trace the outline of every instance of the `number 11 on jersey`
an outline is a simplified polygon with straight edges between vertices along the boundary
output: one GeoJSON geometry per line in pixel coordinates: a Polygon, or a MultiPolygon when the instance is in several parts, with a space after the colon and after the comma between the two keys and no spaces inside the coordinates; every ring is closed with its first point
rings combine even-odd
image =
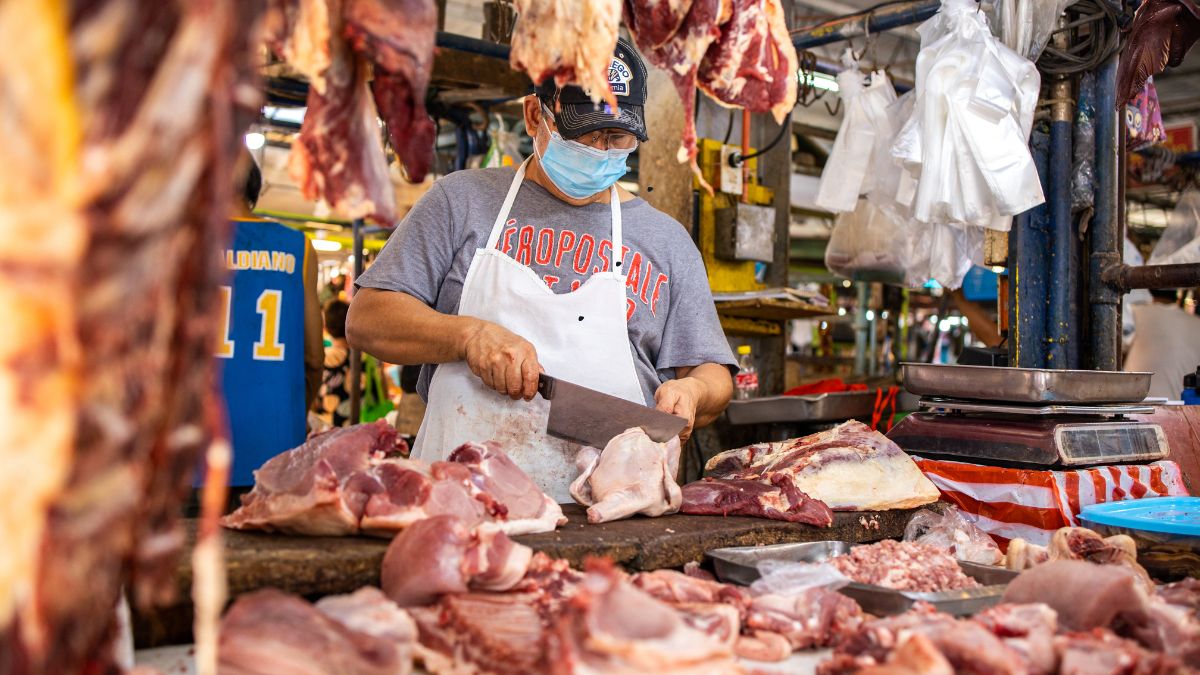
{"type": "MultiPolygon", "coordinates": [[[[282,291],[277,289],[267,289],[262,292],[257,299],[255,307],[261,318],[259,339],[253,345],[252,357],[257,360],[283,361],[285,353],[285,345],[279,340],[282,291]]],[[[221,305],[221,323],[216,352],[218,358],[233,358],[235,351],[235,342],[232,338],[232,288],[228,286],[219,286],[219,301],[221,305]]]]}

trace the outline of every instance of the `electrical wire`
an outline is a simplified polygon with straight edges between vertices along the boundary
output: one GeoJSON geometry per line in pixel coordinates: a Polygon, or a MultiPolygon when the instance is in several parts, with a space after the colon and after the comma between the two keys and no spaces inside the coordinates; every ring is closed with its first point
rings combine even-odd
{"type": "Polygon", "coordinates": [[[734,110],[730,109],[728,112],[728,121],[727,126],[722,143],[722,145],[727,145],[731,137],[734,121],[734,110]]]}
{"type": "Polygon", "coordinates": [[[1095,70],[1120,49],[1120,26],[1121,20],[1118,9],[1109,4],[1108,0],[1080,0],[1066,9],[1067,24],[1052,33],[1051,42],[1047,45],[1037,63],[1038,70],[1049,76],[1064,77],[1095,70]],[[1072,37],[1070,46],[1064,49],[1056,48],[1053,43],[1053,35],[1065,32],[1072,37]]]}
{"type": "Polygon", "coordinates": [[[746,161],[755,158],[768,152],[776,146],[790,130],[791,126],[791,112],[789,111],[776,137],[765,146],[753,152],[743,156],[737,153],[730,155],[729,160],[730,165],[734,167],[738,167],[746,161]]]}

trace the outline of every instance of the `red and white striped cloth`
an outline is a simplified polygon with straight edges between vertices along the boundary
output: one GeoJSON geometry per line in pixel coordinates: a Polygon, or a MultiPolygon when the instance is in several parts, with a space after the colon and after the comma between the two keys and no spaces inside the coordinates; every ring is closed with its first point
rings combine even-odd
{"type": "Polygon", "coordinates": [[[1160,461],[1145,465],[1113,465],[1074,470],[1036,470],[992,467],[952,461],[933,460],[913,457],[927,477],[939,488],[945,501],[955,504],[975,523],[994,538],[1004,550],[1010,540],[1018,537],[1040,545],[1047,545],[1054,531],[1062,527],[1079,525],[1078,516],[1083,506],[1099,503],[1147,497],[1188,495],[1179,467],[1174,461],[1160,461]]]}

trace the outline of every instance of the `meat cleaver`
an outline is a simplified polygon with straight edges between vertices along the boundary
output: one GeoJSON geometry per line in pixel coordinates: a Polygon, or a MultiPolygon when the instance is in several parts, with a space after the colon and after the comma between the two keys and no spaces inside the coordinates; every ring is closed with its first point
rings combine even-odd
{"type": "Polygon", "coordinates": [[[657,410],[541,373],[537,391],[551,404],[546,431],[549,435],[596,448],[603,449],[611,439],[630,428],[641,427],[654,442],[665,442],[678,435],[688,423],[684,418],[657,410]]]}

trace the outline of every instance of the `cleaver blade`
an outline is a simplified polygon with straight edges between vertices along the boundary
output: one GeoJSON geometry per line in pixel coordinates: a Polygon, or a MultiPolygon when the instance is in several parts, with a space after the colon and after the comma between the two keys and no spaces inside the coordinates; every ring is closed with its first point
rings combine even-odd
{"type": "Polygon", "coordinates": [[[678,435],[687,424],[685,419],[541,373],[537,391],[551,404],[546,431],[549,435],[602,450],[611,439],[630,428],[641,427],[654,442],[665,442],[678,435]]]}

